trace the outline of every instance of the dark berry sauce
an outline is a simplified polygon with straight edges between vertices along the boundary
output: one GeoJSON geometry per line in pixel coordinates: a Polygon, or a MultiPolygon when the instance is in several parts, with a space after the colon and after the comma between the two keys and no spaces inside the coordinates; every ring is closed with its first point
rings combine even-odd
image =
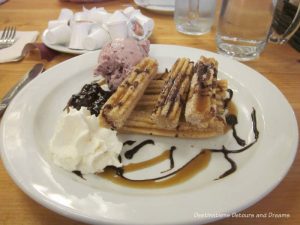
{"type": "Polygon", "coordinates": [[[74,107],[76,110],[80,110],[81,107],[85,107],[89,110],[92,115],[98,116],[102,107],[108,99],[112,94],[114,92],[103,90],[99,84],[95,82],[89,84],[85,84],[79,93],[77,94],[72,95],[72,96],[68,102],[66,109],[68,110],[69,107],[74,107]]]}

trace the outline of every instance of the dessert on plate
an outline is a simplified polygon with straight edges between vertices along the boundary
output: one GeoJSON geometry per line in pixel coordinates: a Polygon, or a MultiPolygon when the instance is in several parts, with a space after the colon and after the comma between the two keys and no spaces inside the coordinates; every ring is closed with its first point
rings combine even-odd
{"type": "Polygon", "coordinates": [[[194,174],[204,168],[208,163],[211,153],[222,153],[232,167],[218,178],[219,179],[227,176],[236,170],[236,163],[227,155],[242,152],[250,148],[258,139],[259,132],[256,127],[256,118],[254,108],[251,116],[253,123],[252,129],[255,135],[255,140],[247,145],[245,141],[238,136],[234,126],[238,123],[234,106],[231,102],[233,92],[229,89],[227,80],[218,79],[218,63],[215,59],[202,56],[195,62],[187,57],[178,58],[171,68],[167,68],[162,74],[158,72],[160,62],[156,59],[149,57],[149,42],[129,39],[118,39],[106,45],[100,53],[95,75],[102,75],[103,79],[84,85],[81,91],[71,97],[59,121],[53,137],[50,142],[50,151],[53,161],[58,165],[70,171],[82,174],[91,173],[101,173],[103,177],[109,179],[113,182],[132,186],[132,182],[145,182],[139,187],[147,187],[147,185],[158,187],[165,187],[168,183],[175,184],[181,181],[174,182],[172,176],[176,177],[180,180],[187,180],[191,175],[188,168],[193,167],[194,174]],[[212,149],[206,148],[181,167],[175,169],[173,156],[176,146],[172,146],[160,155],[146,161],[127,165],[122,165],[122,156],[130,160],[144,145],[154,144],[154,140],[149,139],[144,141],[122,154],[123,145],[133,145],[136,141],[129,140],[123,143],[118,138],[119,133],[129,133],[144,134],[177,138],[208,138],[225,134],[231,127],[233,131],[233,137],[242,148],[237,150],[231,150],[224,147],[220,149],[212,149]],[[137,180],[126,177],[124,173],[142,168],[157,164],[166,159],[170,159],[170,168],[160,173],[171,172],[151,179],[137,180]],[[70,135],[67,130],[73,130],[70,135]],[[162,182],[157,185],[157,181],[162,182]]]}

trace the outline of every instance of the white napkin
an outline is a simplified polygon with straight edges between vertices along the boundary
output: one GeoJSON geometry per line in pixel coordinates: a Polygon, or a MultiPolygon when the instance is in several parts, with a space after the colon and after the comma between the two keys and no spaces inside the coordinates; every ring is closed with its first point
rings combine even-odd
{"type": "MultiPolygon", "coordinates": [[[[0,63],[2,63],[14,61],[18,60],[21,56],[22,55],[22,51],[24,47],[27,43],[35,42],[35,41],[37,38],[39,33],[36,31],[25,32],[21,31],[17,31],[16,34],[16,42],[11,46],[7,48],[1,49],[0,50],[0,63]]],[[[0,38],[2,34],[2,31],[0,31],[0,38]]]]}

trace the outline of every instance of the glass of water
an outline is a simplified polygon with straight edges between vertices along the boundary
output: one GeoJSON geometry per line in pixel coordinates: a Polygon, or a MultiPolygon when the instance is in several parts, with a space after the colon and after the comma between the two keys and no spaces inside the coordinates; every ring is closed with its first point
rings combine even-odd
{"type": "Polygon", "coordinates": [[[200,35],[209,32],[213,23],[214,17],[215,12],[216,0],[175,0],[175,8],[174,17],[177,30],[182,33],[192,35],[200,35]]]}
{"type": "Polygon", "coordinates": [[[217,29],[216,39],[218,51],[219,53],[230,56],[238,60],[243,61],[251,60],[257,58],[263,50],[269,40],[278,43],[283,43],[295,32],[296,32],[300,25],[299,10],[295,17],[294,21],[282,36],[276,36],[272,29],[272,22],[275,9],[279,11],[283,1],[279,0],[223,0],[222,6],[217,29]]]}

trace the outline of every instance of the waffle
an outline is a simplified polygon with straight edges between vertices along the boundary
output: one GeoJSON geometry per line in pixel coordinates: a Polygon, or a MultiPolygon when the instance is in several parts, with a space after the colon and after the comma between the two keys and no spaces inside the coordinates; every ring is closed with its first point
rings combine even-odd
{"type": "MultiPolygon", "coordinates": [[[[112,110],[104,109],[106,105],[118,107],[118,102],[124,102],[118,98],[123,99],[130,90],[124,87],[125,80],[119,88],[122,89],[121,94],[117,92],[117,97],[112,96],[104,106],[100,114],[103,121],[120,132],[125,133],[136,133],[172,137],[195,138],[207,138],[223,134],[226,130],[227,126],[224,118],[225,108],[225,101],[227,97],[227,88],[228,84],[226,80],[217,80],[217,62],[213,59],[201,57],[195,66],[189,59],[183,58],[176,61],[170,72],[165,72],[163,76],[153,75],[155,78],[144,85],[140,90],[138,94],[139,98],[138,100],[133,96],[128,100],[130,107],[122,110],[117,108],[118,114],[111,116],[112,110]],[[110,115],[111,122],[107,122],[106,115],[110,115]]],[[[156,63],[152,63],[156,68],[152,71],[156,71],[157,67],[156,63]]]]}
{"type": "Polygon", "coordinates": [[[185,113],[185,117],[186,121],[200,128],[207,128],[211,120],[215,120],[215,116],[216,117],[224,112],[219,109],[224,108],[222,103],[224,98],[224,92],[222,88],[218,91],[217,80],[217,68],[218,64],[216,60],[212,58],[201,57],[196,66],[196,71],[193,76],[186,105],[185,113]]]}
{"type": "Polygon", "coordinates": [[[125,122],[133,110],[137,103],[143,95],[145,90],[150,82],[156,75],[158,66],[156,60],[149,58],[144,58],[141,62],[134,67],[132,71],[125,79],[113,94],[104,105],[100,113],[99,118],[99,122],[101,126],[109,127],[114,129],[118,129],[123,126],[125,122]]]}
{"type": "Polygon", "coordinates": [[[176,61],[167,77],[165,84],[161,91],[151,117],[154,122],[158,127],[165,128],[176,128],[179,123],[179,118],[187,96],[189,85],[190,87],[190,80],[193,73],[194,63],[186,58],[181,58],[176,61]]]}
{"type": "MultiPolygon", "coordinates": [[[[142,97],[122,128],[119,131],[123,133],[133,133],[154,135],[161,136],[171,137],[194,138],[207,138],[216,136],[224,133],[226,129],[226,124],[224,120],[221,116],[215,117],[209,121],[206,127],[199,127],[191,124],[185,121],[184,116],[181,116],[177,127],[172,129],[173,128],[162,128],[155,123],[151,118],[152,110],[155,106],[159,96],[160,92],[159,90],[163,88],[165,81],[161,80],[152,80],[145,92],[144,96],[142,97]]],[[[226,97],[227,84],[227,80],[218,80],[217,85],[218,95],[226,97]]],[[[223,105],[223,101],[220,101],[220,105],[217,109],[224,113],[223,105]]]]}
{"type": "Polygon", "coordinates": [[[194,138],[207,138],[223,134],[225,130],[226,125],[223,119],[216,118],[210,122],[210,125],[206,128],[199,128],[188,123],[184,121],[180,121],[177,128],[173,129],[159,128],[151,119],[151,111],[141,110],[135,109],[127,120],[125,124],[119,131],[123,133],[133,133],[155,135],[160,136],[171,137],[194,138]]]}

